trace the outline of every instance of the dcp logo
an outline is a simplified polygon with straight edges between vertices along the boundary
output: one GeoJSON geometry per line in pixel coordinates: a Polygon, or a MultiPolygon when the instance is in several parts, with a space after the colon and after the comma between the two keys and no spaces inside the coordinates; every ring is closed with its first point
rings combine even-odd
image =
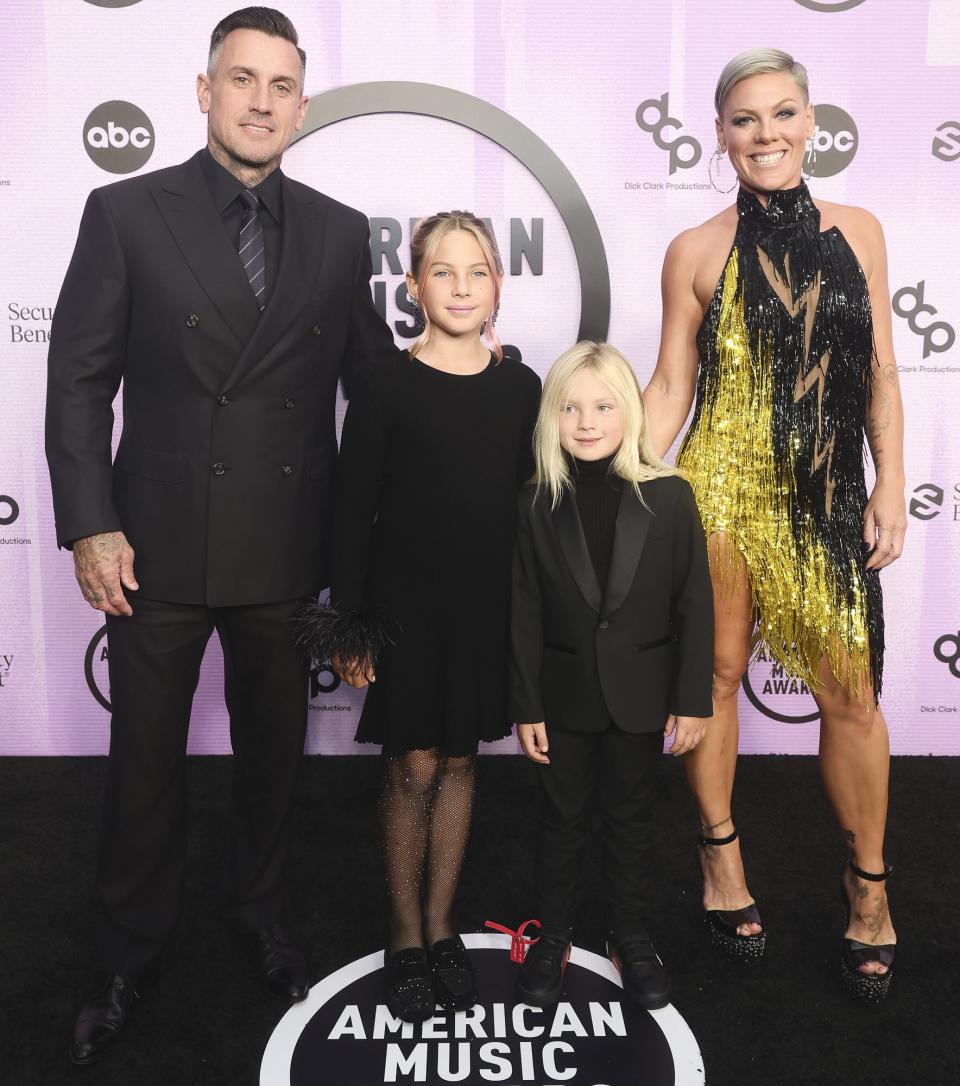
{"type": "Polygon", "coordinates": [[[960,660],[960,630],[955,634],[948,634],[941,637],[935,642],[933,651],[936,658],[947,665],[953,676],[960,679],[960,668],[958,664],[960,660]]]}
{"type": "Polygon", "coordinates": [[[0,526],[5,526],[13,523],[18,519],[19,513],[19,505],[12,497],[5,495],[0,495],[0,526]]]}
{"type": "Polygon", "coordinates": [[[665,129],[679,130],[682,126],[681,121],[669,115],[669,93],[665,93],[658,99],[648,99],[639,105],[636,112],[636,121],[639,127],[653,135],[654,142],[659,148],[670,152],[670,165],[669,172],[672,176],[678,168],[687,169],[693,167],[700,161],[702,154],[701,144],[694,137],[687,135],[678,135],[672,140],[665,139],[663,133],[665,129]],[[648,119],[648,114],[654,111],[654,119],[648,119]]]}
{"type": "Polygon", "coordinates": [[[902,288],[895,293],[891,301],[893,311],[899,316],[907,320],[910,330],[924,339],[923,359],[927,358],[931,352],[941,353],[949,350],[954,344],[956,337],[954,328],[945,321],[928,322],[921,325],[917,318],[921,314],[937,315],[938,309],[924,302],[925,288],[925,281],[921,280],[916,286],[902,288]],[[943,337],[939,342],[934,338],[938,332],[943,337]]]}
{"type": "Polygon", "coordinates": [[[85,120],[83,134],[84,146],[89,156],[96,165],[110,173],[125,174],[133,172],[145,165],[153,153],[155,138],[153,125],[145,113],[136,106],[125,101],[113,100],[96,107],[85,120]]]}
{"type": "Polygon", "coordinates": [[[817,104],[815,108],[816,127],[811,142],[811,146],[804,163],[806,171],[813,176],[822,178],[836,175],[848,167],[856,155],[859,140],[857,127],[851,116],[844,109],[828,104],[817,104]]]}
{"type": "Polygon", "coordinates": [[[933,138],[932,154],[943,161],[952,162],[960,159],[960,123],[953,121],[947,121],[939,126],[935,131],[942,134],[933,138]]]}
{"type": "Polygon", "coordinates": [[[795,2],[808,9],[819,12],[842,12],[860,6],[866,0],[795,0],[795,2]]]}
{"type": "Polygon", "coordinates": [[[910,500],[909,513],[918,519],[926,521],[934,519],[940,513],[944,498],[944,489],[930,482],[917,487],[914,492],[914,497],[910,500]]]}

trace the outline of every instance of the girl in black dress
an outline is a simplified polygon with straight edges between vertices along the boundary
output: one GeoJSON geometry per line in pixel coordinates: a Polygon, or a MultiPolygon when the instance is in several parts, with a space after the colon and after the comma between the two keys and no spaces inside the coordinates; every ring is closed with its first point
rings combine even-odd
{"type": "Polygon", "coordinates": [[[386,763],[380,815],[389,902],[388,1003],[393,1014],[411,1022],[431,1017],[436,1003],[457,1009],[475,1003],[475,979],[452,919],[452,903],[470,828],[477,744],[509,735],[506,686],[510,572],[517,491],[532,470],[531,438],[540,392],[539,378],[523,364],[504,355],[494,331],[503,273],[495,240],[481,219],[455,210],[422,220],[412,236],[408,289],[425,332],[409,352],[359,383],[350,400],[341,440],[331,608],[315,611],[312,650],[353,687],[369,687],[356,740],[381,744],[386,763]]]}

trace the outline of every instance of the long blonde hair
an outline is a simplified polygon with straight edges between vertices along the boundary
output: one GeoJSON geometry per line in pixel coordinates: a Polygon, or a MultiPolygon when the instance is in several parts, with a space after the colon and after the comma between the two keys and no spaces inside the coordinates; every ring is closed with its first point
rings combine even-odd
{"type": "Polygon", "coordinates": [[[679,473],[658,458],[650,443],[640,387],[633,369],[621,352],[608,343],[581,341],[562,354],[553,365],[545,381],[534,436],[536,470],[532,481],[536,484],[538,497],[541,490],[549,493],[551,509],[559,504],[564,488],[573,490],[568,462],[560,441],[560,416],[574,382],[583,371],[590,369],[611,391],[623,416],[624,425],[622,442],[613,459],[611,471],[633,485],[640,498],[639,483],[679,473]]]}
{"type": "MultiPolygon", "coordinates": [[[[495,238],[484,221],[469,211],[454,210],[447,212],[439,212],[418,222],[412,234],[410,243],[411,275],[417,284],[419,297],[423,296],[428,273],[440,243],[450,232],[463,231],[472,234],[479,244],[491,274],[494,286],[491,316],[495,314],[499,306],[503,273],[503,266],[495,238]]],[[[483,330],[498,361],[502,361],[503,353],[492,319],[487,319],[483,330]]],[[[415,358],[428,342],[431,330],[429,317],[423,308],[424,332],[409,351],[415,358]]]]}

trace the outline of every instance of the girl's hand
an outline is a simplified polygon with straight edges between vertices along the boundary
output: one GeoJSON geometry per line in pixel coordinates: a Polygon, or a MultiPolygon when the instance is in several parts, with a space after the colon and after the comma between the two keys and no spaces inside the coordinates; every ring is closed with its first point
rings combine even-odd
{"type": "Polygon", "coordinates": [[[706,731],[706,718],[698,718],[685,716],[670,715],[663,733],[667,737],[674,735],[674,740],[669,750],[670,754],[676,756],[681,755],[695,748],[702,739],[706,731]]]}
{"type": "Polygon", "coordinates": [[[361,689],[376,681],[374,666],[370,664],[365,666],[359,661],[343,661],[338,657],[334,656],[331,660],[331,667],[341,680],[354,688],[361,689]]]}
{"type": "Polygon", "coordinates": [[[549,764],[550,760],[547,756],[548,746],[546,727],[544,722],[517,725],[517,735],[526,756],[538,764],[549,764]]]}

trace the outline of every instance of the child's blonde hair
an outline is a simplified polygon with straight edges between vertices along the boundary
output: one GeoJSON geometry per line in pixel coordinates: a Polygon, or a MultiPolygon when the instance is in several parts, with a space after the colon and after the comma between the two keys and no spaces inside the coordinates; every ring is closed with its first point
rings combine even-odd
{"type": "MultiPolygon", "coordinates": [[[[472,234],[480,246],[493,280],[492,319],[486,321],[483,329],[498,362],[502,361],[503,351],[494,327],[494,318],[499,307],[503,270],[503,266],[495,238],[485,221],[468,211],[455,210],[447,212],[439,212],[418,222],[413,232],[410,243],[411,274],[418,287],[418,293],[422,298],[430,267],[443,238],[452,232],[463,231],[472,234]]],[[[416,357],[429,340],[431,328],[428,313],[423,309],[424,332],[410,350],[410,354],[416,357]]]]}
{"type": "Polygon", "coordinates": [[[539,491],[549,492],[551,508],[558,506],[564,488],[572,489],[569,466],[560,441],[560,416],[576,377],[589,368],[611,391],[623,416],[623,439],[611,465],[611,471],[633,485],[639,497],[639,484],[653,479],[680,473],[657,458],[650,443],[640,386],[632,367],[619,350],[607,343],[581,341],[561,355],[553,365],[545,381],[534,437],[536,468],[533,480],[539,491]]]}

